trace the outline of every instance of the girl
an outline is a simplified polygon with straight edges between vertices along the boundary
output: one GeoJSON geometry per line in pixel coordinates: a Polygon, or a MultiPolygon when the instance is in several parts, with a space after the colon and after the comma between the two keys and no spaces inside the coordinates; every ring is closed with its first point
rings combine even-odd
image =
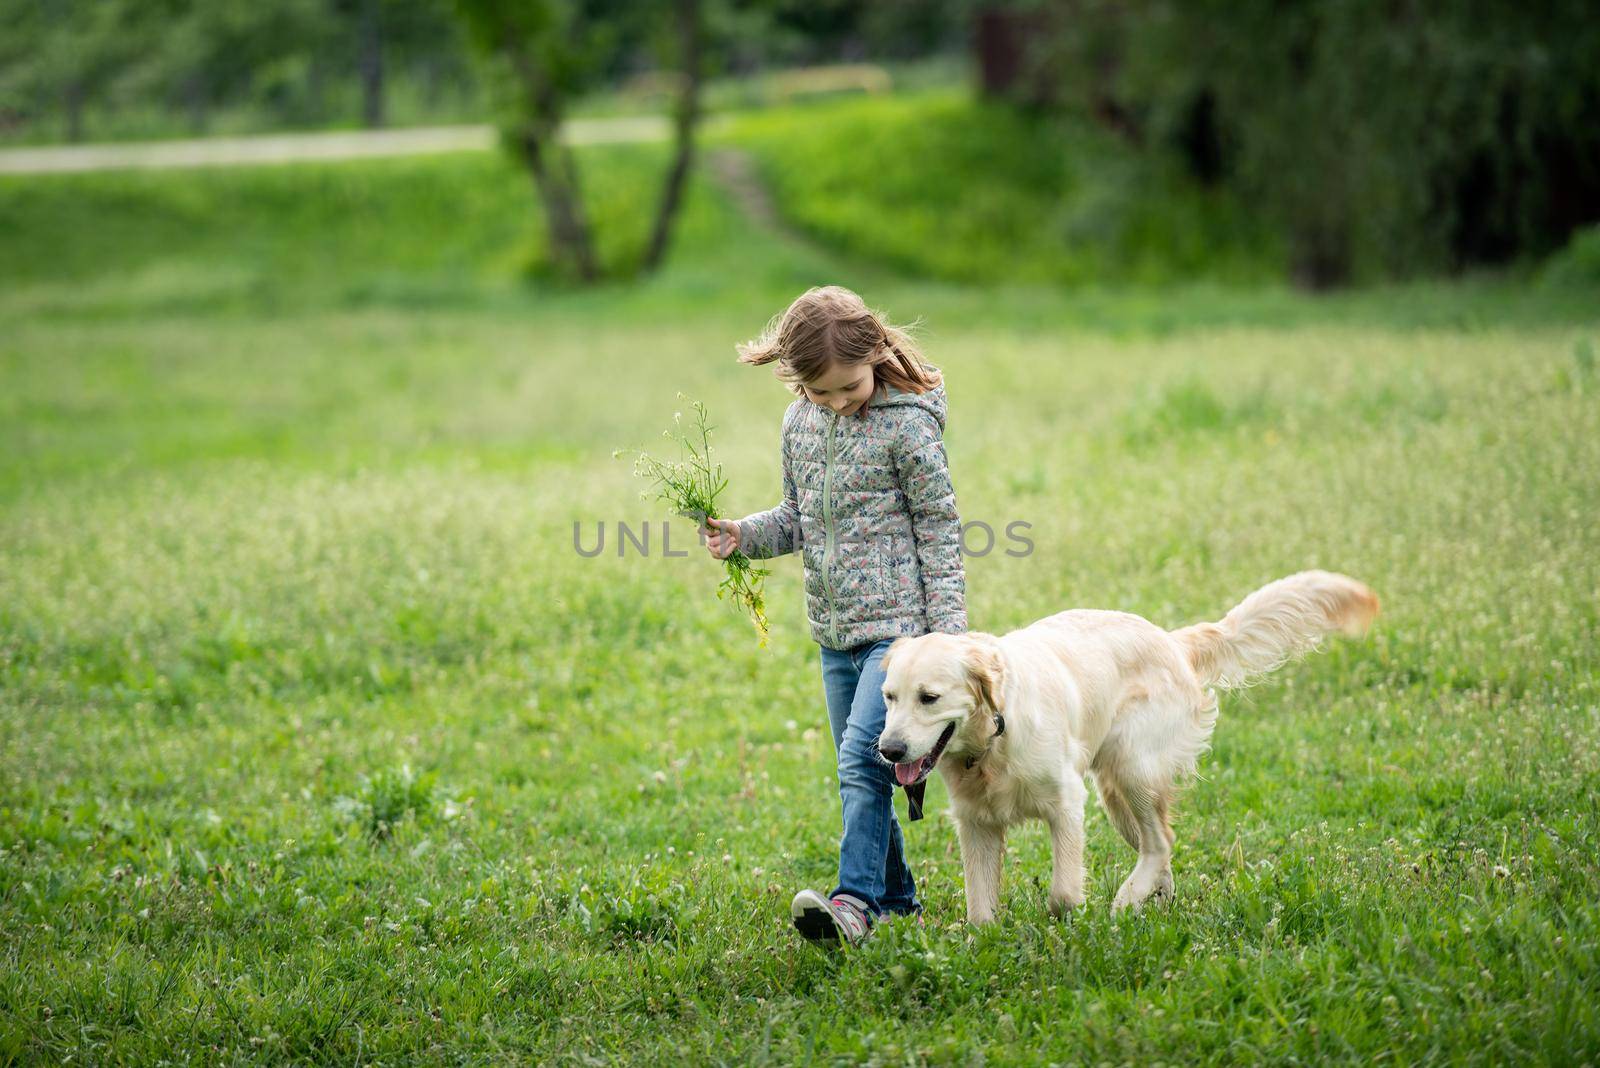
{"type": "MultiPolygon", "coordinates": [[[[893,806],[894,770],[875,748],[885,720],[880,661],[894,638],[934,630],[960,634],[967,629],[958,513],[942,439],[947,404],[940,371],[924,361],[905,332],[889,325],[848,289],[830,285],[805,291],[757,340],[738,346],[739,362],[755,365],[777,362],[776,374],[798,398],[785,411],[782,428],[783,500],[776,507],[738,520],[709,520],[704,531],[710,553],[721,560],[737,549],[755,560],[801,551],[810,634],[819,643],[826,702],[837,755],[843,821],[837,886],[828,896],[804,889],[792,901],[793,921],[806,938],[858,942],[879,916],[921,912],[893,806]]],[[[920,818],[920,791],[912,795],[912,819],[920,818]]]]}

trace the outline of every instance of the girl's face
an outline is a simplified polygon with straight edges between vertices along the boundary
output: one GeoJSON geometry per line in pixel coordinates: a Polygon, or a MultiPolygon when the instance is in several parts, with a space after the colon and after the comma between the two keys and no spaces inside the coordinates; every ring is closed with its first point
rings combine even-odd
{"type": "Polygon", "coordinates": [[[834,361],[824,373],[803,384],[808,399],[841,415],[851,415],[861,411],[874,392],[875,376],[872,366],[867,364],[848,365],[834,361]]]}

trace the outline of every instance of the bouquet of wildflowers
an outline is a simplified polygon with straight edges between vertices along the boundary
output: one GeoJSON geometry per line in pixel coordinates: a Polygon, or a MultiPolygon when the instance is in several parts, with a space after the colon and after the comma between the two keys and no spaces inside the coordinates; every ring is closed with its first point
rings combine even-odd
{"type": "MultiPolygon", "coordinates": [[[[664,460],[641,450],[635,453],[635,473],[651,482],[652,490],[641,493],[643,500],[659,499],[672,506],[676,514],[695,519],[698,531],[706,528],[706,520],[721,518],[716,502],[727,486],[720,464],[713,461],[709,439],[713,429],[708,423],[704,403],[693,400],[690,405],[693,415],[690,426],[685,429],[682,410],[674,413],[674,425],[662,434],[679,445],[679,460],[664,460]]],[[[716,590],[719,599],[729,598],[732,604],[749,615],[758,632],[760,647],[766,647],[769,634],[763,589],[768,570],[756,567],[744,553],[736,550],[724,560],[725,576],[716,590]]],[[[633,450],[616,450],[616,457],[633,450]]],[[[679,400],[690,400],[684,394],[678,393],[679,400]]]]}

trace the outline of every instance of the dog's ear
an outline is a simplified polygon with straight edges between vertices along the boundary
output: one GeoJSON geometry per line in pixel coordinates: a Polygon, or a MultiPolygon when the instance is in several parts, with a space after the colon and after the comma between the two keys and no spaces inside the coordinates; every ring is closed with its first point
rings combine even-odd
{"type": "Polygon", "coordinates": [[[892,642],[879,661],[879,667],[886,675],[891,659],[897,650],[910,642],[910,637],[902,635],[892,642]]]}
{"type": "Polygon", "coordinates": [[[968,682],[978,702],[998,714],[1003,710],[1003,683],[1004,667],[997,642],[993,635],[981,633],[968,632],[969,648],[965,656],[965,668],[968,682]]]}

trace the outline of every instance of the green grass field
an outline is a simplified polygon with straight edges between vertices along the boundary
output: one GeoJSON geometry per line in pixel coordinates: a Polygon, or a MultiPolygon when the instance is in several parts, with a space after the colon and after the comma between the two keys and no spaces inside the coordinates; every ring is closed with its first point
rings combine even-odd
{"type": "MultiPolygon", "coordinates": [[[[921,281],[895,274],[896,256],[799,246],[744,219],[701,177],[670,270],[643,283],[576,293],[517,281],[539,240],[525,179],[496,158],[467,156],[340,166],[0,181],[0,1061],[954,1063],[1583,1062],[1599,1057],[1600,543],[1593,512],[1600,475],[1600,322],[1592,292],[1483,280],[1308,299],[1277,289],[1076,290],[921,281]],[[613,448],[659,444],[682,390],[711,407],[738,515],[778,499],[777,422],[789,396],[765,371],[734,366],[732,350],[809,283],[848,283],[899,319],[923,318],[926,350],[950,381],[948,447],[964,519],[1032,523],[1033,554],[967,559],[970,623],[999,633],[1069,606],[1129,609],[1170,627],[1218,615],[1263,581],[1312,565],[1356,574],[1385,599],[1379,626],[1225,700],[1213,750],[1179,808],[1176,907],[1113,920],[1107,905],[1132,859],[1097,808],[1089,819],[1090,904],[1067,924],[1044,912],[1048,846],[1041,827],[1012,836],[1001,923],[970,931],[942,786],[907,836],[931,922],[887,927],[856,953],[800,945],[786,916],[795,889],[831,885],[838,806],[815,647],[805,634],[798,559],[774,561],[771,647],[712,593],[720,572],[679,519],[664,559],[659,515],[613,448]],[[652,523],[651,558],[579,557],[573,526],[652,523]]],[[[621,258],[648,224],[636,207],[658,148],[586,153],[621,258]]]]}

